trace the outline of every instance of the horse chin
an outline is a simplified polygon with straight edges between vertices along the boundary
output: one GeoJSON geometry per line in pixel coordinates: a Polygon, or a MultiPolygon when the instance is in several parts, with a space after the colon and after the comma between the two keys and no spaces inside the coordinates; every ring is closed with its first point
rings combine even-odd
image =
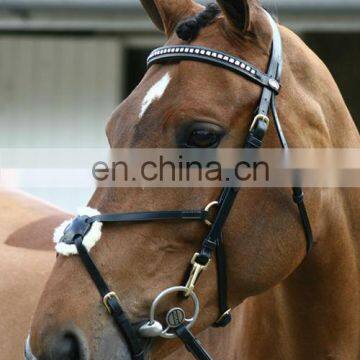
{"type": "MultiPolygon", "coordinates": [[[[132,360],[132,357],[129,348],[128,344],[115,327],[104,328],[102,334],[100,338],[96,339],[96,346],[90,346],[91,359],[98,360],[132,360]]],[[[140,339],[144,350],[145,359],[150,359],[151,340],[147,339],[140,339]]]]}
{"type": "Polygon", "coordinates": [[[132,360],[132,358],[127,346],[128,345],[118,340],[120,339],[114,340],[114,338],[112,342],[110,345],[110,341],[106,341],[107,347],[101,347],[101,349],[94,354],[93,359],[99,359],[109,360],[111,359],[118,360],[122,359],[127,360],[132,360]]]}

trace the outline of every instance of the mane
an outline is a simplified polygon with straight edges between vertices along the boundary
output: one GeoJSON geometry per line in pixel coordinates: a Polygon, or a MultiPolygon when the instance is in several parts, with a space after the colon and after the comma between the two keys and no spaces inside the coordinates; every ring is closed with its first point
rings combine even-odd
{"type": "Polygon", "coordinates": [[[204,10],[196,15],[185,20],[181,22],[177,25],[176,30],[177,36],[181,39],[185,41],[191,41],[196,38],[201,29],[211,24],[217,17],[221,11],[218,5],[214,3],[210,3],[212,4],[207,4],[205,10],[204,10]]]}

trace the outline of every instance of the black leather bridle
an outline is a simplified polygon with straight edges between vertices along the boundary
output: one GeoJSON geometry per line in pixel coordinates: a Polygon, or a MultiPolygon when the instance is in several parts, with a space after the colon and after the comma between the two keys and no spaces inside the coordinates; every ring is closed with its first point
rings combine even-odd
{"type": "MultiPolygon", "coordinates": [[[[231,320],[230,310],[227,304],[227,291],[226,260],[223,245],[222,230],[240,188],[231,187],[222,189],[221,194],[218,200],[209,204],[204,210],[147,212],[104,214],[92,217],[82,216],[75,218],[65,231],[62,241],[68,244],[75,244],[82,261],[102,297],[104,305],[127,341],[133,359],[145,359],[144,351],[141,342],[141,337],[148,336],[161,336],[164,332],[159,324],[152,320],[148,323],[147,328],[152,335],[145,331],[136,331],[121,307],[120,301],[115,292],[111,291],[83,244],[83,240],[94,222],[111,223],[129,223],[173,220],[184,221],[204,221],[210,226],[210,230],[203,241],[199,252],[194,255],[191,261],[192,269],[188,280],[185,286],[172,289],[185,289],[185,296],[194,296],[194,288],[200,274],[208,265],[215,251],[216,258],[220,317],[213,326],[220,327],[225,327],[231,320]],[[213,222],[210,222],[209,212],[211,207],[217,207],[213,222]]],[[[282,70],[282,45],[280,33],[274,20],[268,15],[273,31],[273,37],[272,50],[266,74],[240,58],[219,51],[198,46],[182,45],[162,47],[154,50],[148,58],[148,67],[157,64],[172,63],[182,61],[199,61],[222,67],[245,77],[263,88],[259,105],[251,125],[244,144],[244,148],[260,148],[270,122],[268,115],[272,113],[276,130],[282,147],[286,149],[288,146],[280,124],[276,109],[275,99],[280,90],[280,82],[282,70]]],[[[176,308],[170,315],[169,326],[173,331],[173,335],[179,337],[184,343],[187,349],[198,359],[207,360],[212,359],[199,342],[191,333],[188,326],[184,325],[180,309],[176,308]]],[[[295,187],[293,191],[293,199],[298,207],[305,234],[307,253],[311,250],[313,243],[313,236],[304,201],[304,195],[301,188],[295,187]]]]}

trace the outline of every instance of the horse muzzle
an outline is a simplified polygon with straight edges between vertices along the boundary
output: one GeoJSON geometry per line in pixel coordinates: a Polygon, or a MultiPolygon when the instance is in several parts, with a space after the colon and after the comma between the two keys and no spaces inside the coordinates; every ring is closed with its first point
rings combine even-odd
{"type": "Polygon", "coordinates": [[[88,358],[87,352],[81,341],[81,339],[74,334],[69,332],[65,332],[57,336],[55,336],[49,344],[49,346],[45,346],[43,351],[39,359],[34,355],[31,348],[30,339],[30,334],[26,340],[25,349],[25,360],[37,360],[41,359],[45,360],[49,359],[54,360],[68,359],[69,360],[87,360],[88,358]]]}

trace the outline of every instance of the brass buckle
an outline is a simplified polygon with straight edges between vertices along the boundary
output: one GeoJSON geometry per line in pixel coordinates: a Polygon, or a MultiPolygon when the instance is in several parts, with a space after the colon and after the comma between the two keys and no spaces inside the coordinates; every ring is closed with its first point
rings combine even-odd
{"type": "MultiPolygon", "coordinates": [[[[204,212],[210,213],[208,212],[212,209],[210,208],[216,207],[220,204],[219,203],[218,201],[213,201],[211,202],[206,206],[204,210],[206,211],[204,212]]],[[[208,219],[205,219],[205,224],[209,225],[207,226],[212,226],[212,222],[208,219]]]]}
{"type": "Polygon", "coordinates": [[[253,130],[257,122],[260,120],[264,121],[267,126],[268,127],[270,123],[270,118],[269,120],[268,116],[261,114],[257,114],[259,115],[256,115],[251,125],[250,130],[251,131],[253,130]]]}
{"type": "Polygon", "coordinates": [[[112,311],[108,303],[108,302],[110,298],[115,298],[120,304],[120,301],[116,293],[112,291],[113,292],[110,292],[103,297],[103,303],[107,310],[110,315],[112,314],[112,311]]]}
{"type": "Polygon", "coordinates": [[[196,262],[197,257],[201,254],[195,253],[192,258],[191,263],[193,266],[189,277],[187,282],[185,286],[187,289],[185,292],[185,297],[188,297],[190,294],[194,289],[197,281],[202,271],[206,270],[211,260],[209,258],[209,261],[204,265],[202,265],[196,262]]]}

